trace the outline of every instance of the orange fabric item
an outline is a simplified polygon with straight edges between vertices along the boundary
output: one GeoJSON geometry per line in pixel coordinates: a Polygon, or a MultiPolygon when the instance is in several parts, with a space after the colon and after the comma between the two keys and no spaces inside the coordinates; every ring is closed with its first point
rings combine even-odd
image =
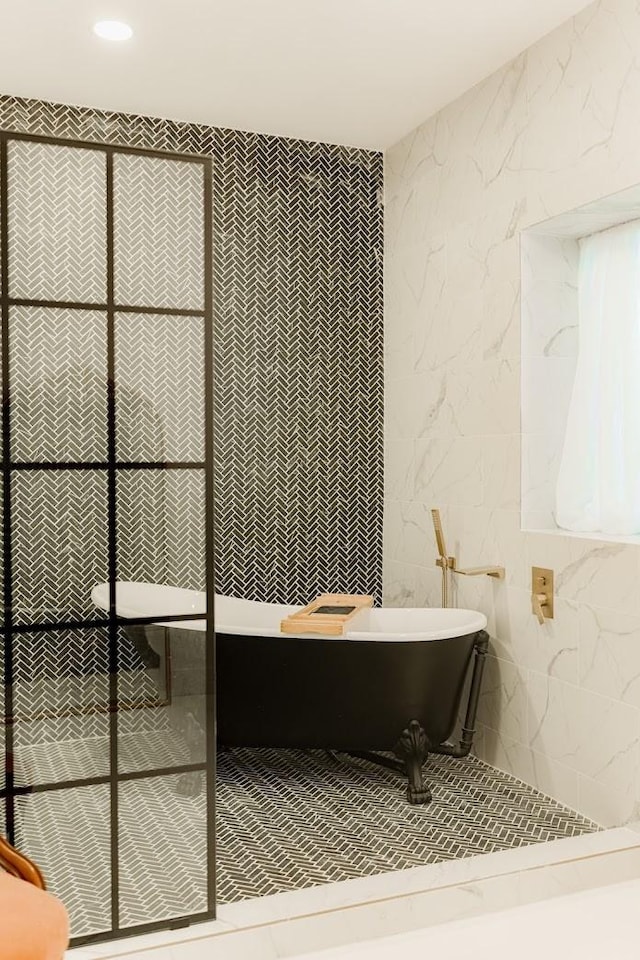
{"type": "Polygon", "coordinates": [[[61,960],[68,944],[69,931],[67,913],[61,902],[51,895],[24,881],[13,877],[0,871],[0,960],[61,960]]]}

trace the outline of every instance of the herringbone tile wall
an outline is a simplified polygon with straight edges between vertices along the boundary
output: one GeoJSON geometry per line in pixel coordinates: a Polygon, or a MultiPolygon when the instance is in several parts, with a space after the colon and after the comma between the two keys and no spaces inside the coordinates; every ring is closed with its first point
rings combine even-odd
{"type": "Polygon", "coordinates": [[[204,238],[202,209],[203,203],[203,180],[201,166],[150,157],[117,155],[114,162],[115,297],[117,304],[152,304],[158,308],[203,309],[204,238]]]}
{"type": "Polygon", "coordinates": [[[226,134],[214,154],[218,199],[214,212],[216,309],[216,455],[219,592],[282,602],[304,602],[323,591],[379,592],[382,495],[382,420],[381,229],[378,199],[382,173],[379,156],[271,138],[226,134]]]}
{"type": "Polygon", "coordinates": [[[106,193],[105,156],[93,150],[80,150],[37,143],[12,142],[9,146],[8,159],[12,188],[9,199],[8,212],[11,253],[9,273],[9,295],[16,298],[94,302],[104,302],[106,298],[106,193]],[[60,217],[60,210],[68,211],[68,216],[60,217]]]}
{"type": "Polygon", "coordinates": [[[146,471],[127,470],[120,473],[117,480],[118,579],[173,584],[192,589],[203,589],[205,576],[204,530],[204,471],[196,470],[182,471],[178,470],[146,471]]]}
{"type": "Polygon", "coordinates": [[[90,596],[93,584],[107,580],[107,477],[103,471],[84,471],[28,472],[17,473],[13,479],[12,494],[13,585],[14,619],[17,624],[46,623],[85,619],[97,615],[90,596]]]}
{"type": "Polygon", "coordinates": [[[9,329],[12,407],[12,459],[18,461],[105,461],[107,453],[107,407],[105,386],[107,371],[106,340],[106,316],[104,312],[17,306],[10,309],[9,329]]]}
{"type": "Polygon", "coordinates": [[[204,413],[204,382],[202,373],[204,360],[203,327],[201,318],[163,315],[117,314],[115,325],[115,344],[118,396],[116,411],[116,439],[118,459],[125,461],[204,461],[204,447],[202,426],[204,413]]]}
{"type": "MultiPolygon", "coordinates": [[[[302,602],[327,589],[369,592],[381,598],[383,388],[382,383],[382,155],[372,152],[143,117],[129,116],[11,97],[0,97],[0,129],[208,155],[213,158],[213,245],[215,376],[216,579],[219,592],[258,600],[302,602]]],[[[201,306],[201,238],[195,217],[198,194],[190,165],[176,180],[154,160],[127,172],[125,158],[119,158],[115,173],[123,188],[118,214],[124,227],[116,235],[120,302],[143,302],[152,292],[154,304],[187,309],[201,306]],[[135,254],[145,230],[142,210],[157,216],[158,260],[143,267],[135,254]],[[178,235],[189,243],[172,243],[178,235]]],[[[139,408],[128,432],[120,424],[121,454],[163,449],[171,456],[196,455],[199,441],[187,428],[199,399],[193,375],[200,348],[184,320],[155,331],[166,346],[167,356],[149,358],[143,333],[124,315],[117,322],[130,325],[129,356],[123,359],[123,390],[132,390],[131,404],[139,408]],[[148,387],[153,389],[155,426],[147,409],[147,437],[138,426],[148,387]],[[168,370],[169,350],[178,364],[168,370]]],[[[66,281],[65,295],[104,297],[96,285],[104,276],[93,240],[101,225],[78,212],[79,231],[60,229],[60,264],[83,262],[88,266],[80,280],[66,281]]],[[[21,215],[57,200],[39,191],[30,200],[26,186],[20,198],[21,215]]],[[[172,570],[175,584],[197,585],[189,564],[172,570]]],[[[39,281],[50,297],[57,288],[48,268],[39,281]]],[[[102,162],[86,152],[74,153],[75,165],[102,162]]],[[[98,174],[91,168],[86,190],[97,190],[98,174]]],[[[59,422],[60,447],[70,446],[59,422]]],[[[38,174],[23,164],[26,180],[38,174]]],[[[103,361],[92,355],[89,370],[103,361]]],[[[90,403],[83,418],[91,420],[90,403]]]]}

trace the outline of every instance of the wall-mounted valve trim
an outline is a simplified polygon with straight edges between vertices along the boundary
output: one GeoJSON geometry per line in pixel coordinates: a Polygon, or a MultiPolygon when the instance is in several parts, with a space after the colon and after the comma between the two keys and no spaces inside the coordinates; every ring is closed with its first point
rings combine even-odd
{"type": "Polygon", "coordinates": [[[545,621],[554,618],[554,612],[553,585],[554,577],[553,570],[545,568],[536,567],[532,567],[532,591],[531,595],[532,611],[537,618],[540,625],[544,625],[545,621]]]}

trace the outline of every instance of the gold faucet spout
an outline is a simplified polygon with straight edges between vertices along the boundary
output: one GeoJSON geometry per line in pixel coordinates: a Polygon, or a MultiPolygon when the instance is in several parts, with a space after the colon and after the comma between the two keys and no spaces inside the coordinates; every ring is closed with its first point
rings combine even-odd
{"type": "Polygon", "coordinates": [[[453,572],[465,576],[477,576],[486,575],[498,579],[504,579],[505,575],[505,568],[501,566],[491,566],[462,569],[457,568],[454,563],[453,572]]]}
{"type": "Polygon", "coordinates": [[[505,578],[505,568],[497,565],[463,569],[458,568],[456,558],[447,554],[441,519],[439,510],[435,508],[431,510],[436,542],[439,553],[435,563],[442,571],[442,607],[448,607],[448,579],[449,571],[464,576],[479,576],[484,575],[501,580],[505,578]]]}

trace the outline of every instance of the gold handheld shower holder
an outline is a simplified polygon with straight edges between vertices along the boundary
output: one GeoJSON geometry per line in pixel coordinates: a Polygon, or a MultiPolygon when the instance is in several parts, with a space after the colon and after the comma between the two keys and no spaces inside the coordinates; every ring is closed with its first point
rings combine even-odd
{"type": "Polygon", "coordinates": [[[439,555],[435,562],[442,570],[442,607],[448,607],[448,571],[463,576],[478,576],[485,575],[497,579],[505,579],[505,568],[501,566],[486,566],[463,569],[459,568],[455,557],[448,555],[446,548],[439,509],[432,509],[431,512],[439,555]]]}

